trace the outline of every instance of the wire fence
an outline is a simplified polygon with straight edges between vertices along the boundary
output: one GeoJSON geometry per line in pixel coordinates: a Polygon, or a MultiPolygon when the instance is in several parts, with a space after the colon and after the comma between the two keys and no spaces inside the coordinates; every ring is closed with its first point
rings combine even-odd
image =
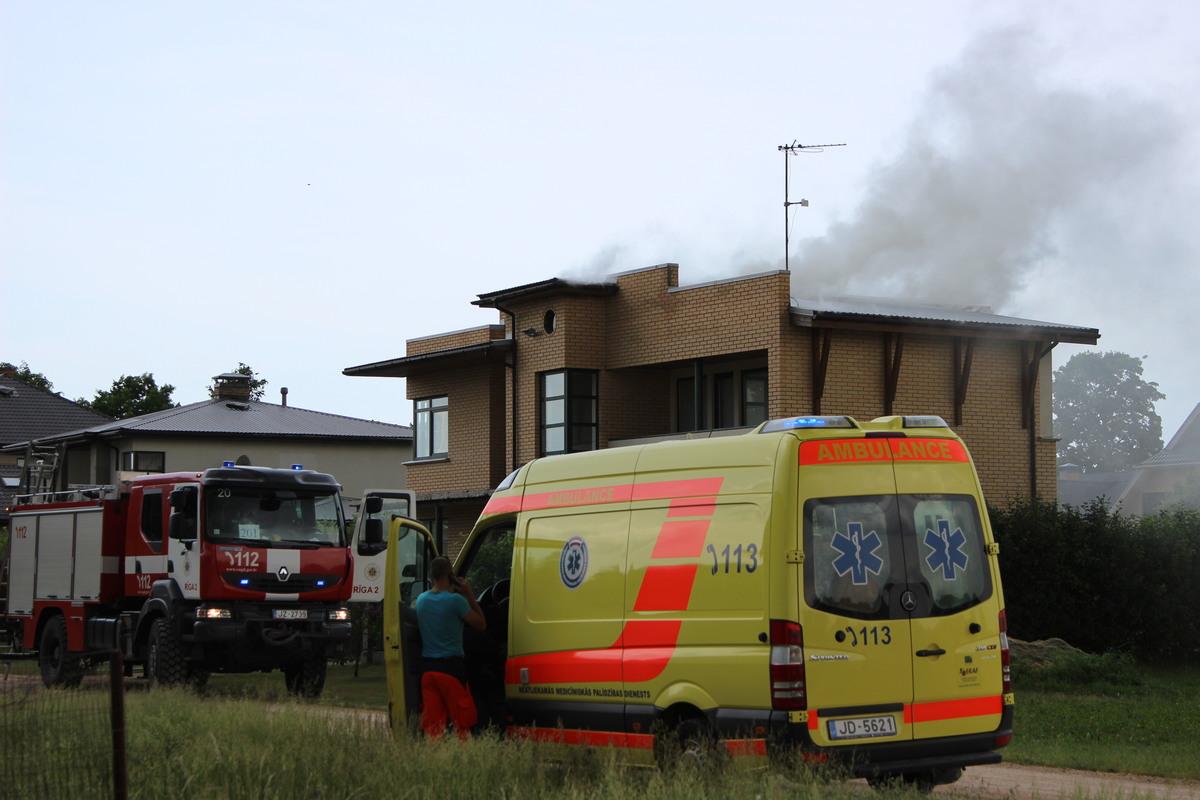
{"type": "Polygon", "coordinates": [[[125,800],[124,754],[124,690],[123,667],[106,663],[86,673],[79,687],[48,689],[43,685],[37,660],[0,654],[0,799],[5,800],[125,800]]]}

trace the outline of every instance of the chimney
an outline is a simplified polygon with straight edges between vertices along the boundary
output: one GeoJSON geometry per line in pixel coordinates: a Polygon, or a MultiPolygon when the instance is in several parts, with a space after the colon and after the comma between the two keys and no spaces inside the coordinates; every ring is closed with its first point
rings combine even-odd
{"type": "Polygon", "coordinates": [[[281,402],[283,407],[287,407],[288,387],[281,387],[281,402]]]}
{"type": "Polygon", "coordinates": [[[229,401],[248,402],[250,398],[250,377],[237,373],[225,373],[213,377],[214,383],[214,399],[229,401]]]}

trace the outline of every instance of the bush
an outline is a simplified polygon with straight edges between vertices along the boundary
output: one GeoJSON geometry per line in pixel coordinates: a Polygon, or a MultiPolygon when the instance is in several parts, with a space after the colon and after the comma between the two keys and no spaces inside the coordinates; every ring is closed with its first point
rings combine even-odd
{"type": "Polygon", "coordinates": [[[1180,508],[1150,517],[1129,518],[1110,512],[1100,499],[1077,508],[1036,501],[989,509],[995,537],[1001,546],[1000,559],[1011,636],[1028,641],[1061,638],[1090,653],[1129,652],[1144,660],[1180,660],[1200,663],[1200,594],[1192,587],[1200,572],[1200,512],[1180,508]]]}

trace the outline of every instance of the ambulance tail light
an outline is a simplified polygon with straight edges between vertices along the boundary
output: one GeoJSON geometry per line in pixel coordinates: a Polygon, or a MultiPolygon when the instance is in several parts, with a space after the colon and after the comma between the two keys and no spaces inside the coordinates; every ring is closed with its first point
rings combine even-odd
{"type": "Polygon", "coordinates": [[[776,710],[806,710],[807,704],[802,628],[799,623],[782,620],[770,620],[770,641],[771,645],[770,670],[772,708],[776,710]]]}
{"type": "Polygon", "coordinates": [[[1000,652],[1002,671],[1002,693],[1007,694],[1012,693],[1011,665],[1006,610],[1001,610],[999,614],[1000,648],[1000,652]]]}

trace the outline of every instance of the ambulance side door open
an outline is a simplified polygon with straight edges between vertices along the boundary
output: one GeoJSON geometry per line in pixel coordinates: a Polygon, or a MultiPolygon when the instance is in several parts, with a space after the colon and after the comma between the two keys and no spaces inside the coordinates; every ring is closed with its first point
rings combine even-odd
{"type": "Polygon", "coordinates": [[[869,453],[886,453],[886,440],[853,439],[847,440],[813,440],[801,442],[799,480],[804,587],[800,602],[805,653],[810,735],[815,743],[822,746],[911,739],[913,734],[905,713],[913,699],[913,643],[907,611],[901,607],[906,586],[907,565],[900,530],[894,477],[890,457],[872,458],[869,453]]]}
{"type": "Polygon", "coordinates": [[[389,720],[394,733],[416,729],[416,712],[419,707],[421,666],[420,639],[412,604],[420,592],[431,585],[428,578],[429,563],[438,555],[432,533],[415,520],[394,516],[391,520],[387,535],[383,570],[385,583],[383,611],[384,657],[386,666],[389,701],[389,720]]]}

